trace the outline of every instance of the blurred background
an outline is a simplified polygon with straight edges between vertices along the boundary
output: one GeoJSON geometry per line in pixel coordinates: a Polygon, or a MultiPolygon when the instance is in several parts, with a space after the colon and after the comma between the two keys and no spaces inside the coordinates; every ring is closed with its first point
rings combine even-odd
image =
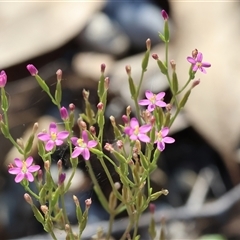
{"type": "MultiPolygon", "coordinates": [[[[173,126],[171,134],[177,141],[173,144],[168,146],[159,159],[159,169],[151,175],[154,190],[168,189],[170,193],[156,202],[156,219],[159,223],[161,218],[165,217],[167,235],[168,239],[209,239],[214,240],[227,239],[234,240],[240,239],[240,203],[240,179],[239,156],[240,110],[239,106],[240,72],[239,47],[240,31],[240,6],[239,2],[199,1],[171,1],[163,0],[119,1],[110,0],[93,2],[87,1],[63,2],[1,2],[0,31],[0,69],[6,71],[8,78],[6,89],[10,101],[9,120],[12,135],[15,139],[26,136],[32,128],[33,122],[39,122],[39,130],[46,128],[51,120],[60,121],[57,110],[26,69],[26,65],[30,63],[37,67],[40,75],[54,91],[56,82],[56,70],[63,69],[63,106],[68,107],[69,103],[75,103],[78,113],[83,112],[82,89],[90,90],[92,104],[97,104],[96,88],[102,62],[106,64],[106,75],[110,77],[110,92],[106,114],[106,118],[113,114],[119,121],[127,105],[131,102],[125,66],[131,64],[133,79],[138,82],[140,75],[142,57],[146,49],[145,40],[150,37],[152,44],[152,53],[157,53],[162,60],[164,56],[164,46],[157,34],[162,31],[164,23],[160,11],[164,9],[169,13],[171,32],[170,59],[176,60],[178,77],[182,86],[187,79],[189,63],[185,60],[196,47],[203,55],[203,60],[212,64],[206,75],[196,73],[196,78],[200,78],[201,82],[193,91],[185,109],[173,126]]],[[[30,208],[23,198],[24,191],[7,172],[7,166],[18,155],[1,133],[0,136],[0,239],[34,239],[34,236],[46,237],[41,227],[34,218],[30,208]]],[[[93,195],[91,184],[80,169],[70,190],[67,209],[72,223],[76,223],[72,194],[76,195],[83,201],[93,195]]],[[[155,60],[150,59],[142,91],[148,89],[154,92],[165,91],[170,94],[167,83],[157,67],[155,60]]],[[[108,218],[94,197],[94,203],[91,208],[89,222],[93,225],[108,218]]],[[[148,220],[147,216],[141,228],[143,238],[147,239],[148,220]]],[[[105,132],[107,140],[113,141],[111,133],[105,132]]],[[[119,226],[115,239],[121,231],[119,226]]],[[[37,160],[36,147],[33,152],[37,160]]]]}

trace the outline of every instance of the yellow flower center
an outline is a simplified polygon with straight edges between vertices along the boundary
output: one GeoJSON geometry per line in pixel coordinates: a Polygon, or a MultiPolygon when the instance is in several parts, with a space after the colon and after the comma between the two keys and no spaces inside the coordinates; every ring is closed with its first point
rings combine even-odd
{"type": "Polygon", "coordinates": [[[57,138],[57,134],[54,132],[52,132],[51,134],[51,138],[54,142],[57,138]]]}
{"type": "Polygon", "coordinates": [[[26,163],[27,162],[23,161],[22,172],[25,173],[27,172],[27,168],[26,163]]]}
{"type": "Polygon", "coordinates": [[[83,147],[84,147],[85,149],[86,145],[83,140],[84,139],[79,138],[77,141],[78,146],[83,147]]]}

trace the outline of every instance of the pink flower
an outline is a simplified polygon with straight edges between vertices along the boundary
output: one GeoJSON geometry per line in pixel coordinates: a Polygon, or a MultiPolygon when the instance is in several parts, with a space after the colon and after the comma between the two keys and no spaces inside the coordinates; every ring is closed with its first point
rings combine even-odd
{"type": "Polygon", "coordinates": [[[5,86],[7,82],[7,76],[5,72],[6,71],[1,71],[0,76],[0,88],[6,87],[5,86]]]}
{"type": "Polygon", "coordinates": [[[139,126],[139,123],[137,119],[136,118],[132,118],[130,121],[130,126],[125,127],[124,132],[128,135],[129,135],[131,140],[136,140],[138,139],[143,142],[150,142],[150,138],[145,134],[151,130],[151,125],[147,125],[139,126]]]}
{"type": "Polygon", "coordinates": [[[175,142],[175,139],[171,137],[169,137],[167,136],[169,132],[169,128],[167,127],[165,127],[158,132],[156,132],[156,138],[155,143],[157,143],[157,148],[161,151],[163,151],[165,148],[165,143],[166,143],[170,144],[175,142]]]}
{"type": "Polygon", "coordinates": [[[85,160],[89,160],[90,156],[90,152],[89,149],[95,147],[97,145],[97,141],[93,140],[88,141],[88,135],[86,131],[83,131],[82,134],[82,138],[72,137],[71,140],[73,144],[75,147],[73,152],[72,153],[71,157],[74,158],[79,157],[77,156],[82,155],[85,160]]]}
{"type": "Polygon", "coordinates": [[[38,74],[38,70],[37,69],[34,65],[30,64],[29,63],[26,67],[29,72],[32,76],[36,76],[38,74]]]}
{"type": "Polygon", "coordinates": [[[188,62],[190,62],[191,63],[193,67],[192,70],[195,72],[199,69],[201,72],[206,73],[206,70],[203,68],[207,68],[212,66],[211,65],[210,63],[202,62],[203,56],[201,52],[198,52],[197,57],[195,58],[191,57],[187,57],[188,62]]]}
{"type": "Polygon", "coordinates": [[[165,96],[165,92],[161,92],[156,95],[151,92],[152,91],[147,90],[145,93],[145,95],[147,99],[139,100],[139,105],[148,105],[148,108],[147,108],[149,112],[151,112],[157,107],[155,106],[161,107],[165,107],[166,105],[166,103],[162,101],[163,97],[165,96]]]}
{"type": "Polygon", "coordinates": [[[16,183],[18,183],[22,181],[25,178],[27,181],[32,182],[34,181],[33,173],[39,170],[41,166],[37,165],[32,165],[33,161],[33,159],[30,155],[25,161],[23,161],[18,158],[16,158],[14,159],[16,167],[15,167],[12,165],[10,165],[10,167],[8,170],[9,173],[15,175],[16,175],[15,180],[16,183]]]}
{"type": "Polygon", "coordinates": [[[67,131],[65,131],[57,132],[57,127],[56,123],[52,122],[49,127],[49,134],[44,132],[39,133],[37,137],[42,141],[46,142],[46,143],[45,147],[46,151],[50,151],[56,146],[54,145],[59,146],[63,144],[63,140],[67,138],[69,136],[69,132],[67,131]]]}

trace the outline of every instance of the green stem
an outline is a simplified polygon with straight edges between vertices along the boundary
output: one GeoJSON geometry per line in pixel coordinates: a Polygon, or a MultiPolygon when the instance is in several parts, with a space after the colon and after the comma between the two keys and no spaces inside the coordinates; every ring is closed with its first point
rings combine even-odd
{"type": "Polygon", "coordinates": [[[40,197],[31,190],[28,186],[24,186],[25,190],[31,194],[36,200],[40,200],[40,197]]]}
{"type": "Polygon", "coordinates": [[[184,91],[185,89],[188,85],[192,79],[189,77],[188,81],[187,81],[181,90],[177,92],[177,95],[184,91]]]}
{"type": "Polygon", "coordinates": [[[108,230],[106,237],[106,240],[109,240],[111,237],[112,229],[114,221],[115,215],[114,213],[110,213],[109,223],[108,230]]]}

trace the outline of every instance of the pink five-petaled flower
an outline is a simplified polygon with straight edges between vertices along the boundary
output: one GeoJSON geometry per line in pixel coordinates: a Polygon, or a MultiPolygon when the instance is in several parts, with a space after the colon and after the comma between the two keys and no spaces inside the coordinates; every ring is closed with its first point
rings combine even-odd
{"type": "Polygon", "coordinates": [[[69,136],[69,132],[67,131],[65,131],[57,132],[57,127],[56,123],[52,122],[49,126],[49,133],[47,133],[43,132],[39,133],[37,137],[42,141],[46,143],[45,147],[46,151],[50,151],[56,146],[54,145],[59,146],[63,144],[63,140],[64,140],[69,136]]]}
{"type": "Polygon", "coordinates": [[[139,123],[137,119],[136,118],[132,118],[130,121],[130,125],[126,127],[125,126],[124,132],[129,136],[131,140],[136,140],[138,139],[143,142],[150,142],[150,138],[145,134],[150,131],[152,127],[150,126],[152,125],[145,125],[139,126],[139,123]]]}
{"type": "Polygon", "coordinates": [[[175,139],[171,137],[169,137],[167,136],[169,132],[169,128],[167,127],[162,128],[159,132],[156,132],[156,138],[155,143],[157,143],[157,148],[161,151],[163,151],[165,148],[165,143],[169,143],[167,144],[174,143],[175,141],[175,139]]]}
{"type": "Polygon", "coordinates": [[[82,138],[72,137],[71,140],[73,144],[75,147],[73,152],[72,153],[71,157],[74,158],[79,157],[77,156],[82,155],[85,160],[89,160],[90,156],[90,152],[89,149],[94,147],[98,144],[97,141],[93,140],[88,141],[88,133],[86,131],[82,131],[82,138]]]}
{"type": "Polygon", "coordinates": [[[0,76],[0,88],[6,87],[5,86],[7,82],[7,76],[5,72],[6,71],[1,71],[0,76]]]}
{"type": "Polygon", "coordinates": [[[147,108],[149,112],[151,112],[157,107],[155,106],[161,107],[165,107],[167,104],[164,102],[162,100],[165,95],[165,92],[161,92],[157,94],[153,94],[151,91],[147,90],[145,93],[145,95],[147,99],[139,100],[139,105],[148,105],[148,108],[147,108]]]}
{"type": "Polygon", "coordinates": [[[203,68],[207,68],[212,66],[211,65],[210,63],[202,62],[203,56],[201,52],[197,52],[199,53],[197,54],[196,58],[191,57],[187,57],[188,62],[190,62],[191,63],[193,67],[192,70],[195,72],[199,69],[201,72],[206,73],[206,70],[203,68]]]}
{"type": "Polygon", "coordinates": [[[23,161],[18,158],[16,158],[14,159],[16,167],[11,164],[8,170],[9,173],[15,175],[16,175],[15,180],[16,184],[17,183],[21,182],[24,178],[30,182],[34,182],[34,178],[32,174],[40,169],[40,166],[38,165],[32,165],[33,161],[33,159],[30,155],[25,161],[23,161]]]}

